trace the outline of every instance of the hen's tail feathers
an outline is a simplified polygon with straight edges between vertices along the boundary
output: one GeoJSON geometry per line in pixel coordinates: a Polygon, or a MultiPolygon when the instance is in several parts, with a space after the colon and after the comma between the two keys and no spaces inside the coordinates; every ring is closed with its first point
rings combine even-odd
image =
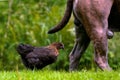
{"type": "Polygon", "coordinates": [[[67,4],[66,9],[64,16],[58,25],[53,28],[47,32],[49,33],[47,34],[51,34],[56,32],[64,28],[65,26],[68,22],[71,16],[71,15],[73,8],[73,1],[75,0],[67,0],[67,4]]]}
{"type": "Polygon", "coordinates": [[[17,52],[21,55],[25,55],[33,51],[34,47],[26,44],[19,44],[17,47],[17,52]]]}

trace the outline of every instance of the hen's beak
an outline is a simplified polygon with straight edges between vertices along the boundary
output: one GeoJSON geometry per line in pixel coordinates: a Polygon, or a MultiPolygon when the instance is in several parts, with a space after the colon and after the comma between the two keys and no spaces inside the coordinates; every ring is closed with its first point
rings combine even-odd
{"type": "Polygon", "coordinates": [[[64,50],[64,46],[60,46],[62,47],[60,48],[64,50]]]}

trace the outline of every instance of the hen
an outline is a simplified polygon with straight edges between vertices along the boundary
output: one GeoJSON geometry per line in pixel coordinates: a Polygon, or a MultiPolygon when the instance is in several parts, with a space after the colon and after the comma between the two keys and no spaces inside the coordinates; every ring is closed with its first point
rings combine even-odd
{"type": "Polygon", "coordinates": [[[47,46],[43,47],[35,47],[25,44],[19,44],[17,47],[17,51],[20,55],[24,65],[28,68],[33,70],[34,68],[37,69],[41,69],[46,66],[55,62],[57,58],[57,57],[59,54],[58,50],[61,49],[65,48],[63,47],[65,46],[61,43],[57,42],[55,43],[53,43],[47,46]]]}

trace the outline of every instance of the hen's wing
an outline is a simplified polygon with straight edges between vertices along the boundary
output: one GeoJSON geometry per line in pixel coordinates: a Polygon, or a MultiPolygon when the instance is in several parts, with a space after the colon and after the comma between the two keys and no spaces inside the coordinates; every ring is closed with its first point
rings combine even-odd
{"type": "Polygon", "coordinates": [[[52,54],[54,54],[54,50],[44,47],[39,47],[41,48],[34,48],[33,52],[29,53],[26,57],[29,63],[35,65],[45,65],[53,63],[56,59],[56,56],[52,54]]]}

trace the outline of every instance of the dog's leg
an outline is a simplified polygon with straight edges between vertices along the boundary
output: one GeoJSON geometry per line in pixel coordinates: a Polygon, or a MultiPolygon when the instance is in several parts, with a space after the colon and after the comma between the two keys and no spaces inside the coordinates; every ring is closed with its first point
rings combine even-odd
{"type": "Polygon", "coordinates": [[[90,40],[85,31],[82,25],[79,20],[75,19],[74,22],[75,26],[76,40],[76,41],[74,45],[73,49],[70,54],[69,56],[70,62],[69,70],[72,71],[77,70],[78,69],[79,61],[82,55],[88,46],[90,41],[90,40]]]}
{"type": "Polygon", "coordinates": [[[106,35],[108,28],[108,19],[110,12],[113,2],[113,0],[89,0],[91,1],[87,0],[77,0],[79,4],[78,3],[79,7],[80,8],[76,8],[76,12],[78,16],[82,18],[83,19],[81,19],[84,25],[85,30],[90,38],[94,45],[95,52],[95,56],[94,58],[97,65],[103,70],[110,70],[111,68],[109,67],[108,60],[108,56],[107,58],[108,52],[108,46],[107,35],[106,35]],[[80,15],[78,14],[81,13],[80,15]]]}

